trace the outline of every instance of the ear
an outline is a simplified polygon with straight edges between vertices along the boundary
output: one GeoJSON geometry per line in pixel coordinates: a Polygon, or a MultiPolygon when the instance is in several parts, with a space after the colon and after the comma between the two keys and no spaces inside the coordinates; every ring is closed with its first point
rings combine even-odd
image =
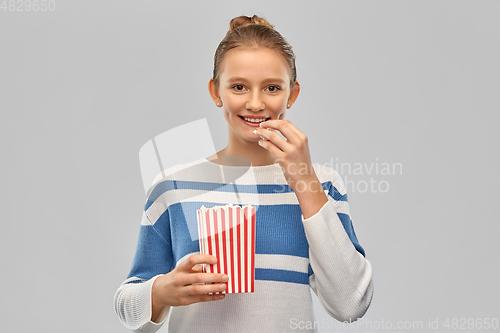
{"type": "Polygon", "coordinates": [[[216,104],[221,102],[220,96],[217,88],[213,79],[212,77],[209,81],[208,85],[208,89],[211,97],[212,99],[216,104]]]}
{"type": "Polygon", "coordinates": [[[295,81],[293,88],[291,90],[288,100],[287,104],[289,105],[293,105],[293,104],[296,100],[297,99],[300,92],[300,85],[298,81],[295,81]]]}

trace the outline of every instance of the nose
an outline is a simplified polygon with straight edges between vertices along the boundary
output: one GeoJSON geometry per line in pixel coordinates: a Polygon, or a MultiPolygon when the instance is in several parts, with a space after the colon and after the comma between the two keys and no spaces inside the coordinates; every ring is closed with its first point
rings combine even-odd
{"type": "Polygon", "coordinates": [[[250,95],[248,100],[246,104],[247,109],[255,112],[260,111],[265,109],[265,104],[259,93],[259,92],[256,91],[251,94],[250,95]]]}

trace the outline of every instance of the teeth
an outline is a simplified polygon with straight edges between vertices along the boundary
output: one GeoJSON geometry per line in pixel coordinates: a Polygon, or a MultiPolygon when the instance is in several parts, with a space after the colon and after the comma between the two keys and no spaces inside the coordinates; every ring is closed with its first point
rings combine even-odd
{"type": "Polygon", "coordinates": [[[263,118],[259,119],[249,118],[243,117],[244,120],[250,122],[255,123],[259,123],[264,121],[268,118],[263,118]]]}

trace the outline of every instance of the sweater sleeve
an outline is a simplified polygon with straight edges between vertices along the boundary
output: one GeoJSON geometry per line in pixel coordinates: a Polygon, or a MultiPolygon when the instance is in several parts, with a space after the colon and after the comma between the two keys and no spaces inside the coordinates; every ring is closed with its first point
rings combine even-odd
{"type": "Polygon", "coordinates": [[[165,308],[156,320],[157,322],[151,321],[152,309],[152,302],[151,293],[153,284],[157,277],[170,271],[173,266],[172,250],[169,240],[165,235],[170,235],[169,230],[169,226],[168,209],[152,224],[146,213],[144,213],[139,234],[136,251],[131,270],[127,278],[120,286],[116,292],[114,298],[114,309],[119,319],[125,327],[135,332],[148,333],[156,332],[164,323],[169,312],[169,308],[165,308]]]}
{"type": "Polygon", "coordinates": [[[340,176],[334,171],[334,177],[329,186],[328,201],[316,214],[306,219],[302,218],[305,232],[309,245],[309,253],[310,263],[313,273],[310,277],[310,285],[329,314],[339,321],[354,321],[362,317],[366,312],[371,302],[373,293],[372,270],[370,262],[365,258],[363,249],[359,244],[353,229],[348,206],[346,193],[340,176]]]}

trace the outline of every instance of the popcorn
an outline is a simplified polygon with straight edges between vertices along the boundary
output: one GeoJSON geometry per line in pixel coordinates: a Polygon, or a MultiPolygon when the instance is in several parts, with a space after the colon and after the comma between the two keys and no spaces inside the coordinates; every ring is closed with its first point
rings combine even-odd
{"type": "Polygon", "coordinates": [[[241,207],[228,204],[224,206],[216,206],[209,208],[203,206],[197,210],[198,229],[200,249],[200,254],[209,254],[218,258],[218,262],[214,265],[206,264],[202,264],[202,271],[210,273],[223,273],[228,275],[227,289],[222,292],[218,292],[215,294],[226,293],[239,293],[254,292],[255,268],[255,207],[248,205],[241,207]]]}

